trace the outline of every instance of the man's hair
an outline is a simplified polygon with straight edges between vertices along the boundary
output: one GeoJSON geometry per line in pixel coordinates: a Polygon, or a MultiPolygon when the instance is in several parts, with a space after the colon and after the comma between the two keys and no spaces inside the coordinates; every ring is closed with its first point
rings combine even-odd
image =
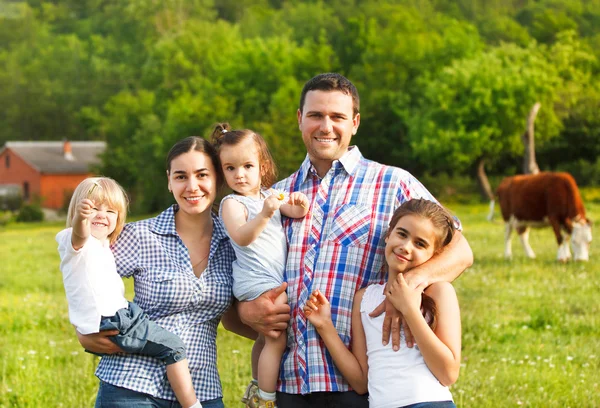
{"type": "Polygon", "coordinates": [[[323,91],[327,92],[334,91],[339,91],[352,97],[353,107],[353,116],[356,116],[360,110],[360,102],[358,92],[353,83],[345,77],[337,73],[324,73],[316,76],[306,82],[302,90],[299,109],[303,112],[306,96],[309,91],[323,91]]]}

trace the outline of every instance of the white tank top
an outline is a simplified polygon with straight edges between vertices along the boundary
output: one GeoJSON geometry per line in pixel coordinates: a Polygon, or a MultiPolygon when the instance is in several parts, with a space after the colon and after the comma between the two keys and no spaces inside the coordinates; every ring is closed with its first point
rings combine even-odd
{"type": "Polygon", "coordinates": [[[368,315],[386,298],[383,293],[384,285],[377,284],[367,287],[363,296],[360,308],[362,323],[365,331],[368,362],[368,380],[369,402],[370,408],[396,408],[421,402],[440,401],[452,401],[452,396],[448,388],[440,384],[436,378],[428,368],[418,347],[408,348],[405,341],[404,331],[401,332],[400,351],[393,351],[391,342],[385,347],[382,343],[382,326],[385,313],[373,318],[368,315]]]}

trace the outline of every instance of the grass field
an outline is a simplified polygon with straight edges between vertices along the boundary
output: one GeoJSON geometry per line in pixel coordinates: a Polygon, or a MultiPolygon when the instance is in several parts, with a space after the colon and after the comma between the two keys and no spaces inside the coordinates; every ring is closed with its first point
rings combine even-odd
{"type": "MultiPolygon", "coordinates": [[[[600,407],[600,305],[600,253],[598,241],[592,243],[590,263],[559,264],[555,261],[557,246],[549,229],[533,231],[530,237],[532,247],[538,256],[536,260],[526,259],[517,238],[513,239],[514,260],[503,260],[503,225],[498,220],[493,223],[486,222],[487,205],[449,206],[462,220],[465,233],[475,253],[475,264],[455,282],[462,309],[463,339],[463,361],[459,380],[451,389],[458,407],[600,407]]],[[[0,231],[0,407],[93,407],[98,381],[93,374],[98,358],[83,352],[69,323],[54,236],[63,226],[58,224],[12,225],[0,231]]],[[[219,365],[227,407],[242,406],[238,401],[250,377],[250,342],[220,329],[218,340],[219,365]]],[[[600,205],[587,204],[591,219],[600,220],[600,205]]],[[[126,280],[130,298],[132,284],[126,280]]]]}

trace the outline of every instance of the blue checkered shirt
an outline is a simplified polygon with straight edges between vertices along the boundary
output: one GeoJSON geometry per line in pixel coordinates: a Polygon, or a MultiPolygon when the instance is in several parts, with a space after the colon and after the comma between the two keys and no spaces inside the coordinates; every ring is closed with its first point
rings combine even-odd
{"type": "Polygon", "coordinates": [[[328,173],[320,180],[307,155],[298,171],[276,185],[277,189],[290,192],[299,191],[307,195],[311,203],[309,212],[305,218],[284,220],[289,247],[285,278],[288,283],[288,299],[292,315],[288,330],[288,347],[283,357],[278,390],[296,395],[317,392],[346,391],[350,388],[338,370],[314,327],[307,320],[302,311],[311,292],[318,288],[331,302],[332,320],[343,342],[349,347],[351,332],[351,315],[353,299],[356,292],[369,284],[383,282],[385,277],[384,262],[384,236],[393,211],[405,201],[415,198],[435,199],[415,177],[401,169],[384,165],[365,159],[357,147],[353,147],[339,160],[334,162],[328,173]]]}
{"type": "MultiPolygon", "coordinates": [[[[208,266],[199,278],[194,275],[188,251],[175,229],[174,215],[178,208],[175,204],[154,218],[127,224],[113,248],[119,274],[124,277],[134,277],[135,295],[134,301],[159,325],[181,337],[186,347],[192,379],[198,398],[203,401],[222,397],[222,389],[217,368],[216,335],[220,318],[232,302],[232,265],[235,255],[221,221],[213,214],[213,229],[208,266]]],[[[166,376],[166,366],[156,358],[132,354],[104,356],[101,360],[95,374],[103,381],[118,386],[170,400],[176,399],[166,376]]]]}

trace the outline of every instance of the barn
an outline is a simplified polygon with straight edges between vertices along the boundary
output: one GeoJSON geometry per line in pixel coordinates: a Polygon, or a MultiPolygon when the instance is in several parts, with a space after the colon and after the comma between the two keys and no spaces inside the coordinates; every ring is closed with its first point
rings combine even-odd
{"type": "Polygon", "coordinates": [[[100,165],[100,155],[106,150],[106,143],[101,141],[8,141],[0,152],[0,186],[19,186],[24,201],[28,202],[39,197],[44,208],[59,209],[64,206],[64,201],[82,180],[96,173],[94,170],[100,165]]]}

